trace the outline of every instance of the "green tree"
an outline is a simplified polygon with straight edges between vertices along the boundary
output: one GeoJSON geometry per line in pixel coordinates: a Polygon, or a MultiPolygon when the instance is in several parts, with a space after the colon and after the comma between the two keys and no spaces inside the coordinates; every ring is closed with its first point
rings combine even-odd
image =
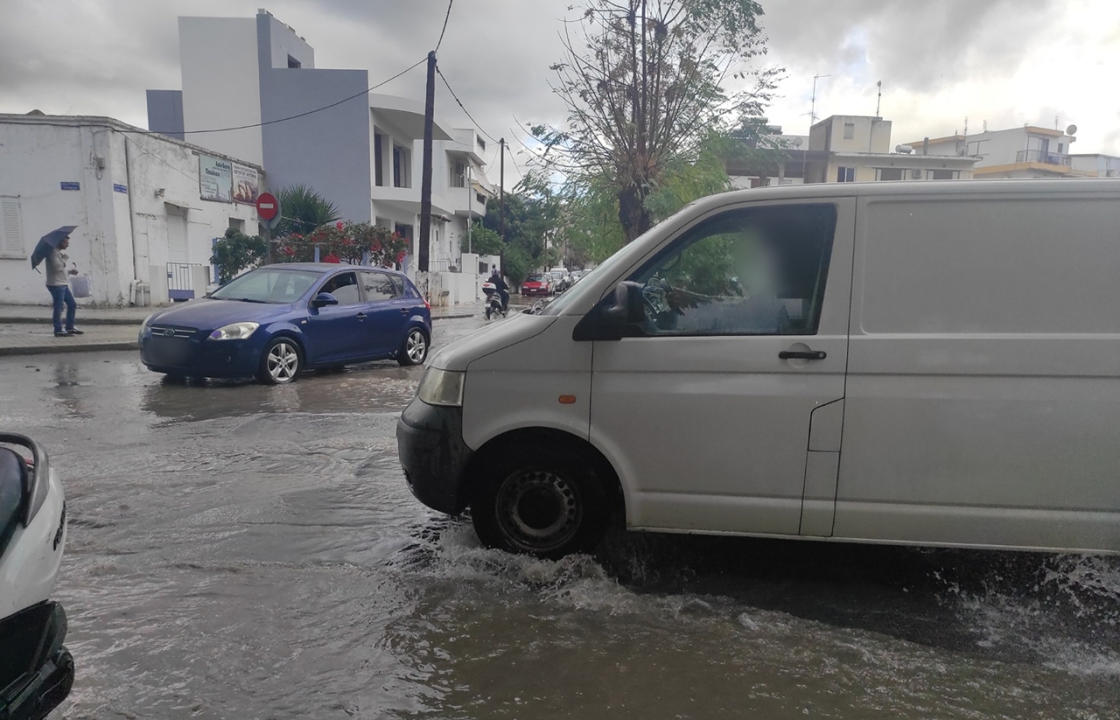
{"type": "Polygon", "coordinates": [[[230,227],[222,238],[214,242],[211,263],[218,271],[219,283],[224,285],[234,278],[244,269],[260,264],[267,256],[267,243],[258,236],[248,236],[236,229],[230,227]]]}
{"type": "Polygon", "coordinates": [[[277,197],[280,203],[282,218],[274,230],[274,235],[279,236],[310,233],[321,226],[336,222],[341,216],[336,206],[310,187],[302,185],[296,185],[279,190],[277,197]]]}
{"type": "Polygon", "coordinates": [[[481,223],[476,221],[472,225],[469,244],[467,235],[462,236],[461,247],[463,252],[472,252],[482,255],[501,255],[504,250],[504,246],[499,235],[496,231],[486,227],[481,223]]]}
{"type": "Polygon", "coordinates": [[[565,60],[552,66],[557,75],[556,91],[569,108],[565,128],[535,127],[531,131],[547,147],[544,157],[549,165],[589,192],[598,193],[605,182],[615,196],[617,219],[626,243],[652,226],[659,204],[686,188],[670,189],[681,168],[699,162],[704,144],[715,133],[726,132],[744,117],[758,117],[774,86],[777,70],[749,72],[747,66],[766,50],[757,20],[763,9],[751,0],[588,0],[581,21],[583,37],[575,40],[564,25],[565,60]],[[727,91],[725,80],[753,84],[753,89],[727,91]],[[664,191],[670,194],[649,204],[650,197],[664,191]]]}

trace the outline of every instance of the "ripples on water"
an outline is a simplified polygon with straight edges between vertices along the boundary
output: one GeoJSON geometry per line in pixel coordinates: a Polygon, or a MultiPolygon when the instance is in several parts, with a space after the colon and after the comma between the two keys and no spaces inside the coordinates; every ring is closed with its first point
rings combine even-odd
{"type": "Polygon", "coordinates": [[[384,364],[271,389],[254,385],[175,386],[120,365],[68,361],[65,371],[23,376],[0,367],[5,392],[27,392],[0,407],[4,425],[17,425],[46,441],[66,477],[72,527],[58,595],[71,613],[71,640],[80,676],[62,717],[521,718],[567,717],[1117,718],[1120,705],[1120,559],[1091,558],[613,533],[596,554],[546,562],[480,548],[468,521],[438,518],[409,497],[396,460],[393,426],[419,375],[384,364]]]}

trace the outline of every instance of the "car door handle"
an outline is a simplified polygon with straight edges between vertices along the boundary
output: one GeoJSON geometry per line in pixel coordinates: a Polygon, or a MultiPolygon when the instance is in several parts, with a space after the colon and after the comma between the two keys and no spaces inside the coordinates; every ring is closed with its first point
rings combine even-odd
{"type": "Polygon", "coordinates": [[[409,308],[401,308],[399,312],[403,315],[407,315],[411,312],[409,308]]]}
{"type": "Polygon", "coordinates": [[[779,359],[786,359],[822,360],[827,357],[826,351],[795,351],[787,350],[779,352],[779,359]]]}
{"type": "Polygon", "coordinates": [[[363,312],[358,312],[360,313],[357,313],[356,317],[358,320],[362,320],[366,319],[367,315],[363,312]]]}

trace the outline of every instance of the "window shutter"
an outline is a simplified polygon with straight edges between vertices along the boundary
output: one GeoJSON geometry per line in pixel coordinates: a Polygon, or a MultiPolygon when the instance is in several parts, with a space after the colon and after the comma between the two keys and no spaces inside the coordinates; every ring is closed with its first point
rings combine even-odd
{"type": "Polygon", "coordinates": [[[19,198],[9,196],[0,198],[0,254],[9,257],[24,257],[25,253],[23,240],[19,198]]]}

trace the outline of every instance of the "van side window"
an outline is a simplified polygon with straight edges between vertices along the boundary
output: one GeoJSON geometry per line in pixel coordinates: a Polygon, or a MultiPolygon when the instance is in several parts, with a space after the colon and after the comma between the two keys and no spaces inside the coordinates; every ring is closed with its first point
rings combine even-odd
{"type": "Polygon", "coordinates": [[[644,333],[651,336],[682,335],[812,335],[817,331],[836,222],[836,210],[832,204],[794,204],[734,210],[706,220],[669,245],[630,279],[641,284],[645,310],[644,333]]]}

